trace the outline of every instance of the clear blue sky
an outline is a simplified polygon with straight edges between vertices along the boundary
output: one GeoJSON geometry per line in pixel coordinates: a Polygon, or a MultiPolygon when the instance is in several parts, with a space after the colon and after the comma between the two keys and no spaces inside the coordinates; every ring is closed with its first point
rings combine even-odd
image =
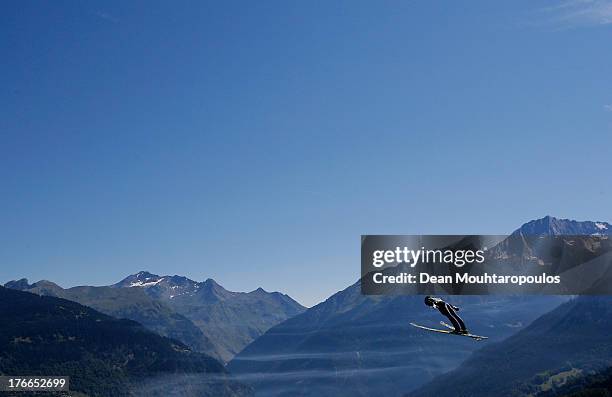
{"type": "Polygon", "coordinates": [[[534,218],[548,214],[582,220],[612,220],[610,161],[612,142],[612,10],[611,1],[536,1],[496,2],[414,1],[106,2],[4,1],[0,6],[0,281],[17,278],[50,279],[65,287],[82,284],[107,285],[143,268],[161,274],[181,274],[200,280],[211,277],[231,290],[281,290],[310,306],[358,279],[360,234],[461,233],[505,233],[534,218]]]}

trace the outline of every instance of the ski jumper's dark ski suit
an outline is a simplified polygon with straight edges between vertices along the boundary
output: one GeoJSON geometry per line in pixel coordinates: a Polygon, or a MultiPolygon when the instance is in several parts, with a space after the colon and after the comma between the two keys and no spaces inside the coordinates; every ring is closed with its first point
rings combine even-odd
{"type": "Polygon", "coordinates": [[[426,297],[425,302],[427,305],[437,309],[442,314],[451,322],[457,333],[468,333],[465,324],[456,312],[459,308],[448,303],[438,298],[426,297]]]}

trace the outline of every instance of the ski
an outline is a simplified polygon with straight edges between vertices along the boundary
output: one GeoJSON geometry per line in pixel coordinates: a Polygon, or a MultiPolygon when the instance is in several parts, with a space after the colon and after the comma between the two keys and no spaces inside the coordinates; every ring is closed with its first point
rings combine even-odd
{"type": "MultiPolygon", "coordinates": [[[[475,338],[478,338],[478,340],[484,339],[488,339],[488,337],[470,334],[468,333],[469,334],[464,334],[462,335],[471,337],[475,338]]],[[[440,321],[440,324],[453,331],[456,329],[452,326],[448,324],[443,321],[440,321]]]]}
{"type": "Polygon", "coordinates": [[[448,324],[443,321],[440,321],[440,324],[447,328],[452,329],[450,330],[454,330],[454,327],[448,324]]]}
{"type": "MultiPolygon", "coordinates": [[[[433,328],[422,326],[414,323],[410,323],[412,326],[426,330],[430,331],[435,332],[454,335],[469,337],[473,339],[478,341],[486,339],[489,337],[477,335],[471,334],[459,334],[454,332],[450,330],[444,330],[433,328]]],[[[447,324],[443,324],[444,326],[448,326],[447,324]]]]}

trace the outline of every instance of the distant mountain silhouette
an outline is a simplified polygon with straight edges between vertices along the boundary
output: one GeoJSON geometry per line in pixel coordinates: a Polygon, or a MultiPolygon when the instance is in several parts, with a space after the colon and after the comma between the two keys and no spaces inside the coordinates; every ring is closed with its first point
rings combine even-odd
{"type": "Polygon", "coordinates": [[[523,225],[513,233],[527,235],[573,235],[577,236],[600,235],[612,235],[612,225],[606,222],[580,221],[565,219],[561,219],[549,216],[543,218],[531,221],[523,225]]]}
{"type": "MultiPolygon", "coordinates": [[[[170,376],[178,377],[196,374],[202,381],[183,389],[185,396],[243,396],[252,393],[249,388],[229,380],[223,365],[212,357],[191,351],[187,346],[177,341],[159,336],[133,321],[116,319],[69,300],[33,294],[0,287],[0,374],[17,375],[62,375],[71,377],[70,390],[92,396],[126,396],[139,395],[142,390],[161,390],[160,386],[150,387],[160,377],[170,376]]],[[[173,392],[178,391],[173,384],[173,392]]]]}
{"type": "Polygon", "coordinates": [[[54,283],[43,280],[30,285],[26,279],[6,283],[5,287],[47,296],[52,296],[71,300],[90,307],[108,315],[118,318],[124,318],[136,321],[156,333],[181,341],[194,350],[208,354],[220,359],[212,342],[203,334],[201,330],[188,319],[177,312],[164,302],[152,298],[139,288],[120,288],[83,286],[64,289],[54,283]]]}
{"type": "MultiPolygon", "coordinates": [[[[460,312],[473,332],[489,336],[489,341],[480,343],[464,338],[429,333],[410,327],[409,323],[414,322],[438,326],[439,314],[426,309],[420,296],[363,296],[358,282],[318,305],[272,328],[248,346],[231,361],[228,368],[233,372],[249,379],[258,391],[268,396],[312,396],[323,395],[346,396],[368,396],[373,395],[400,396],[441,374],[455,368],[473,352],[485,344],[501,340],[519,331],[539,316],[553,309],[569,298],[554,296],[449,296],[447,300],[461,307],[460,312]]],[[[609,233],[609,224],[602,222],[577,222],[548,217],[524,224],[516,233],[547,235],[572,235],[609,233]]]]}
{"type": "Polygon", "coordinates": [[[227,291],[211,278],[200,283],[181,276],[161,276],[143,271],[127,277],[111,287],[122,289],[141,289],[149,296],[164,303],[193,322],[214,345],[216,355],[224,360],[228,360],[271,327],[291,317],[303,312],[305,308],[287,295],[276,292],[267,292],[260,288],[248,293],[227,291]]]}
{"type": "Polygon", "coordinates": [[[227,361],[252,341],[271,327],[305,310],[300,304],[287,295],[276,292],[269,293],[260,288],[248,293],[227,291],[212,279],[200,283],[182,276],[160,276],[144,271],[126,277],[112,286],[94,287],[84,286],[65,289],[50,281],[42,280],[30,285],[27,279],[7,282],[4,287],[35,293],[41,295],[65,298],[88,306],[114,317],[134,320],[155,332],[181,341],[193,349],[210,355],[223,361],[227,361]]]}

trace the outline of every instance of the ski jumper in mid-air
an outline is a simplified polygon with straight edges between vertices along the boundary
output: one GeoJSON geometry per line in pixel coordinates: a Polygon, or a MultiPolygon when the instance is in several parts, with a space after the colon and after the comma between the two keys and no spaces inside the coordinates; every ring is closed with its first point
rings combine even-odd
{"type": "Polygon", "coordinates": [[[452,324],[454,328],[454,333],[461,334],[468,334],[464,321],[458,316],[456,312],[459,308],[450,304],[446,302],[441,299],[429,296],[426,296],[424,301],[426,305],[438,310],[442,314],[449,319],[452,324]]]}

